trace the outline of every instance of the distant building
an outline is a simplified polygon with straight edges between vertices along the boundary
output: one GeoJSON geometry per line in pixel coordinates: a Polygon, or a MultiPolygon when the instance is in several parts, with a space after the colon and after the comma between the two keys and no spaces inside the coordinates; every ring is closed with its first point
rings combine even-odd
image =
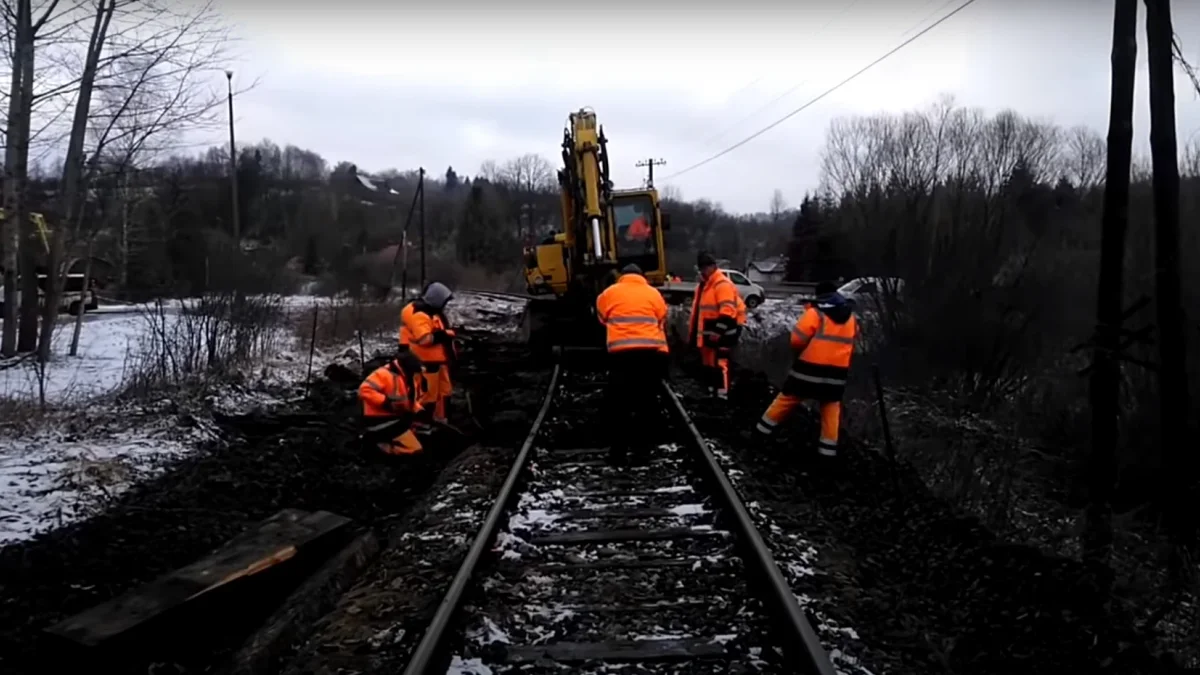
{"type": "Polygon", "coordinates": [[[747,266],[746,275],[751,282],[762,284],[777,284],[784,281],[788,261],[782,255],[766,260],[752,262],[747,266]]]}

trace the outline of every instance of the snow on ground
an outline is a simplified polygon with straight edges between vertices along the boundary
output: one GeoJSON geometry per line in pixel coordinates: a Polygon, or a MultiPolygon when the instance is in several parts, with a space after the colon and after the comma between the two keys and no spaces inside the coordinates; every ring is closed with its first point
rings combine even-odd
{"type": "MultiPolygon", "coordinates": [[[[741,339],[743,341],[766,341],[789,332],[791,328],[804,310],[805,305],[797,301],[777,299],[766,299],[758,307],[747,310],[747,320],[741,339]]],[[[690,305],[672,305],[669,309],[670,320],[677,330],[687,331],[687,323],[690,313],[690,305]]]]}
{"type": "MultiPolygon", "coordinates": [[[[757,502],[748,502],[744,504],[770,548],[778,566],[791,587],[797,600],[812,623],[822,643],[828,650],[830,659],[838,675],[875,675],[859,659],[865,649],[854,627],[839,625],[829,614],[825,602],[796,589],[807,585],[808,581],[821,575],[813,566],[820,556],[816,548],[798,533],[784,531],[772,518],[771,514],[757,502]]],[[[737,468],[736,460],[728,453],[710,441],[709,447],[739,494],[744,494],[744,472],[737,468]]]]}
{"type": "MultiPolygon", "coordinates": [[[[0,364],[0,405],[7,417],[0,426],[0,547],[85,518],[133,485],[154,476],[201,443],[219,438],[209,416],[214,411],[232,413],[258,407],[284,405],[303,393],[303,383],[309,373],[309,345],[292,334],[291,320],[285,320],[264,359],[242,383],[222,386],[189,403],[167,398],[156,403],[120,404],[107,397],[119,389],[139,362],[156,319],[149,305],[115,305],[85,315],[78,357],[67,356],[74,318],[63,318],[45,374],[46,399],[56,410],[38,412],[38,372],[29,358],[0,364]]],[[[456,325],[479,330],[515,331],[524,302],[520,299],[464,293],[455,298],[449,314],[456,325]]],[[[347,344],[313,350],[311,373],[318,375],[334,361],[358,366],[357,340],[347,344]]],[[[332,302],[329,298],[290,296],[282,304],[289,314],[332,302]]],[[[180,316],[180,301],[164,301],[158,321],[169,329],[180,316]]],[[[364,346],[368,355],[392,347],[392,337],[366,338],[364,346]]]]}

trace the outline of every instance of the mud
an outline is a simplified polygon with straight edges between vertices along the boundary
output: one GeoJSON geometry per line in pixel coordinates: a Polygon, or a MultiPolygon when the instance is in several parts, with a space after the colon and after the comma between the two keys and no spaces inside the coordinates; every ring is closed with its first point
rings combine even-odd
{"type": "MultiPolygon", "coordinates": [[[[504,459],[484,449],[462,452],[468,441],[447,432],[432,440],[426,457],[416,460],[386,458],[361,448],[354,440],[357,403],[344,385],[357,386],[352,377],[349,383],[317,381],[308,401],[285,412],[218,418],[229,441],[195,451],[159,478],[130,490],[102,515],[0,550],[0,673],[13,674],[59,672],[63,644],[42,632],[50,625],[195,560],[253,524],[285,507],[330,511],[355,519],[358,525],[397,535],[414,504],[427,492],[447,465],[455,461],[484,465],[504,459]]],[[[526,426],[525,419],[541,400],[530,403],[525,380],[539,376],[526,374],[521,349],[493,343],[485,334],[469,345],[456,375],[459,383],[450,413],[451,424],[467,432],[477,431],[476,421],[502,435],[505,429],[526,426]]],[[[110,672],[146,672],[153,661],[155,672],[214,673],[281,598],[271,596],[238,608],[237,616],[218,617],[198,633],[183,634],[111,666],[110,672]]],[[[497,471],[489,466],[480,481],[497,471]]]]}
{"type": "Polygon", "coordinates": [[[851,627],[866,649],[861,662],[876,673],[968,672],[983,675],[1083,672],[1140,673],[1165,672],[1147,652],[1127,620],[1103,608],[1090,571],[1077,563],[999,541],[973,518],[963,516],[929,492],[916,474],[902,466],[897,471],[898,490],[893,490],[891,466],[873,447],[853,438],[843,438],[840,464],[820,465],[815,458],[816,414],[791,423],[778,440],[764,445],[748,434],[774,394],[763,375],[737,372],[729,405],[704,400],[698,388],[682,379],[675,381],[701,432],[718,443],[745,473],[740,487],[745,500],[752,501],[784,531],[799,532],[812,548],[811,568],[800,590],[813,597],[832,625],[851,627]]]}

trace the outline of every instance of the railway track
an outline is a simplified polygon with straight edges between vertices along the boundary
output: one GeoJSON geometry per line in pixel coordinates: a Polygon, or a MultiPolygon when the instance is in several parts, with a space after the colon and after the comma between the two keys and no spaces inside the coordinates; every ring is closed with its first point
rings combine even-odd
{"type": "Polygon", "coordinates": [[[598,414],[605,374],[581,364],[556,364],[543,405],[484,523],[405,670],[406,675],[447,672],[480,675],[506,673],[634,673],[835,673],[834,669],[737,494],[669,385],[661,391],[662,423],[648,432],[657,434],[658,450],[641,465],[610,467],[603,444],[604,421],[598,414]]]}

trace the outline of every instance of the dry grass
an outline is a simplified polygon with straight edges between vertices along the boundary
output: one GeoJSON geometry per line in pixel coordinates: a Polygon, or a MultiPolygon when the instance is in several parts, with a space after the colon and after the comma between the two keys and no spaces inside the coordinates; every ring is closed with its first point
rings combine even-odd
{"type": "Polygon", "coordinates": [[[221,381],[261,362],[281,349],[285,335],[280,329],[285,315],[283,296],[249,296],[235,292],[211,294],[198,299],[184,299],[176,310],[162,299],[151,304],[144,314],[148,329],[145,336],[128,360],[127,372],[120,392],[122,396],[140,397],[186,385],[190,391],[204,391],[221,381]]]}
{"type": "Polygon", "coordinates": [[[360,334],[365,341],[386,338],[396,338],[403,303],[398,297],[384,302],[370,302],[362,301],[340,302],[336,300],[329,300],[295,313],[291,316],[290,330],[300,344],[307,347],[314,343],[317,348],[324,348],[348,343],[358,339],[360,334]],[[314,334],[314,317],[316,322],[314,334]]]}

